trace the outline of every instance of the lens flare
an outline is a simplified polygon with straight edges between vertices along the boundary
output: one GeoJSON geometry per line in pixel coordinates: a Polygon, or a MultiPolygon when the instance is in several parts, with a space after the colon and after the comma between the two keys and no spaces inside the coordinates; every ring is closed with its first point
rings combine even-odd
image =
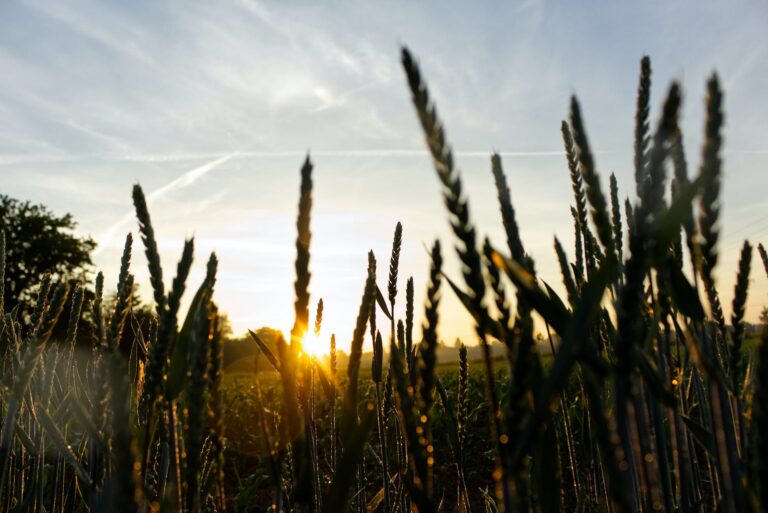
{"type": "Polygon", "coordinates": [[[317,357],[321,357],[329,352],[328,344],[323,342],[320,337],[313,332],[309,332],[303,337],[302,344],[303,352],[311,356],[317,357]]]}

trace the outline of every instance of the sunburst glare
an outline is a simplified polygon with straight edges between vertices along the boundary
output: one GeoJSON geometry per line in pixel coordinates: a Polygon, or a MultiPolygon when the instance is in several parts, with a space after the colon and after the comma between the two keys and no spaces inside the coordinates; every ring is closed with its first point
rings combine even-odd
{"type": "Polygon", "coordinates": [[[329,353],[329,344],[327,341],[323,341],[320,336],[312,331],[308,331],[302,339],[302,348],[303,352],[311,356],[317,357],[321,357],[329,353]]]}

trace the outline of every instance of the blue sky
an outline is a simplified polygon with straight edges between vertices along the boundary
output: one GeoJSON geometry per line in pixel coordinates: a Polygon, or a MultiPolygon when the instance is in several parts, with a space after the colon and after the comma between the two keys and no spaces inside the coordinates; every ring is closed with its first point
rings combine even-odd
{"type": "MultiPolygon", "coordinates": [[[[315,164],[312,265],[312,293],[326,300],[326,329],[348,340],[362,289],[368,248],[379,257],[381,285],[395,223],[403,221],[405,237],[401,277],[414,275],[419,305],[428,268],[424,246],[439,236],[448,254],[452,244],[436,181],[412,108],[398,60],[399,45],[407,44],[419,59],[455,149],[479,232],[503,244],[490,169],[490,151],[502,152],[524,240],[546,282],[560,284],[551,242],[556,233],[568,248],[572,243],[568,206],[572,201],[559,131],[571,93],[579,96],[603,181],[615,171],[623,195],[632,195],[632,125],[639,58],[648,53],[653,61],[653,119],[671,79],[681,80],[686,95],[683,123],[692,168],[698,164],[705,78],[718,69],[726,92],[725,167],[721,257],[718,272],[724,302],[729,305],[741,240],[768,241],[768,144],[765,139],[768,122],[768,6],[763,2],[634,2],[336,2],[257,2],[253,1],[167,2],[28,1],[0,3],[0,182],[4,194],[47,204],[56,212],[70,212],[101,245],[94,261],[114,284],[124,233],[135,229],[130,198],[130,186],[138,180],[147,192],[168,280],[186,235],[197,237],[197,260],[193,280],[200,281],[207,252],[216,249],[221,261],[217,298],[238,331],[268,325],[286,329],[292,320],[293,242],[300,164],[309,149],[315,164]]],[[[441,336],[451,342],[457,335],[473,343],[471,324],[452,295],[446,291],[441,336]]],[[[748,317],[755,320],[768,290],[762,269],[754,267],[748,317]]],[[[136,273],[144,292],[149,288],[143,255],[135,251],[136,273]]],[[[458,277],[457,260],[449,257],[446,270],[458,277]]]]}

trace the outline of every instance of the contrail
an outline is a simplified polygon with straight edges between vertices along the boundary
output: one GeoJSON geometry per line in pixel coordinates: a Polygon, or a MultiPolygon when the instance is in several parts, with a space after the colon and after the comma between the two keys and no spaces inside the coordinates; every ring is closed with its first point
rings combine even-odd
{"type": "MultiPolygon", "coordinates": [[[[187,171],[175,179],[149,193],[146,197],[148,201],[158,201],[171,192],[189,187],[205,175],[217,167],[235,157],[238,153],[232,153],[218,158],[200,166],[187,171]]],[[[98,243],[97,248],[93,251],[94,256],[98,255],[114,238],[118,231],[120,230],[134,218],[134,212],[130,211],[117,221],[106,229],[98,238],[98,243]]]]}

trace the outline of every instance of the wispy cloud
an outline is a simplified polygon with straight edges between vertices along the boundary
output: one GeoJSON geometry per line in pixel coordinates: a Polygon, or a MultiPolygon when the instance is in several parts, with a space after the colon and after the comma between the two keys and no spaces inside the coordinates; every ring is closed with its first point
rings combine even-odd
{"type": "MultiPolygon", "coordinates": [[[[104,47],[123,55],[137,60],[145,64],[152,64],[152,59],[127,38],[121,37],[110,31],[103,28],[101,24],[94,23],[85,12],[92,11],[98,5],[89,5],[90,9],[84,10],[73,9],[67,3],[55,2],[46,2],[38,0],[23,0],[23,4],[50,18],[63,24],[83,36],[91,39],[104,47]]],[[[108,14],[101,10],[100,15],[108,14]]]]}
{"type": "MultiPolygon", "coordinates": [[[[146,195],[147,200],[156,202],[161,200],[170,193],[192,186],[196,182],[205,175],[228,161],[237,154],[233,153],[222,156],[201,166],[189,170],[170,182],[152,191],[146,195]]],[[[132,211],[127,213],[109,227],[97,238],[98,244],[97,248],[94,252],[95,257],[97,255],[106,248],[116,243],[115,238],[118,232],[133,220],[134,216],[132,211]]]]}

